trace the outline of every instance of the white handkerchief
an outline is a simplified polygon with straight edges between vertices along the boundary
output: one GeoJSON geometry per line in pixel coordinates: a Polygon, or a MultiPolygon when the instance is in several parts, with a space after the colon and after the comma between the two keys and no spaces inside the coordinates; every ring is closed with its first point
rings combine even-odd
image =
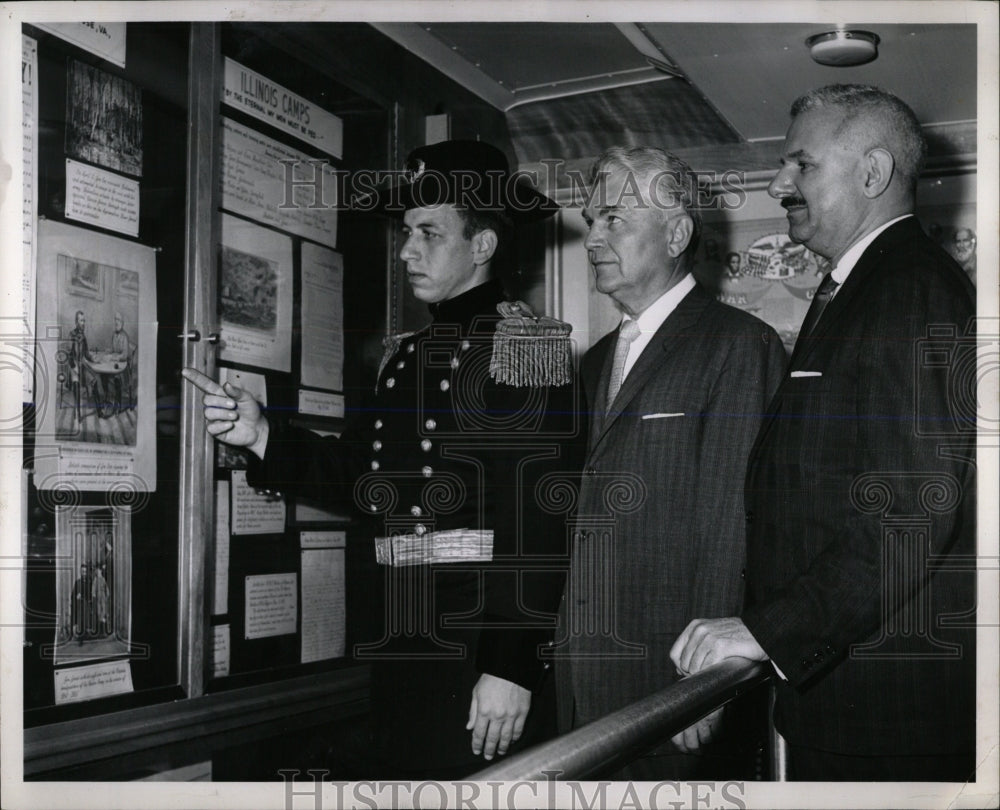
{"type": "Polygon", "coordinates": [[[681,417],[685,415],[684,413],[655,413],[651,414],[645,414],[640,417],[644,420],[655,419],[671,418],[676,417],[681,417]]]}
{"type": "Polygon", "coordinates": [[[790,371],[790,378],[816,377],[821,377],[823,372],[817,371],[801,371],[790,371]]]}

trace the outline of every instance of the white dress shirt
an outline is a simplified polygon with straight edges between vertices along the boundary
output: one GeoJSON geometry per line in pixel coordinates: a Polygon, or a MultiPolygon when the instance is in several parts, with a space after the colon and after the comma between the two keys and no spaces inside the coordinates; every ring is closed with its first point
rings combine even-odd
{"type": "Polygon", "coordinates": [[[837,294],[853,268],[864,252],[881,233],[892,225],[914,215],[906,214],[889,221],[878,227],[854,243],[843,255],[831,273],[838,286],[834,290],[832,298],[837,294]]]}
{"type": "MultiPolygon", "coordinates": [[[[624,368],[623,381],[655,333],[682,300],[696,285],[693,275],[689,272],[679,282],[653,302],[635,319],[639,326],[640,332],[630,345],[624,368]]],[[[630,320],[629,316],[625,316],[623,320],[630,320]]]]}

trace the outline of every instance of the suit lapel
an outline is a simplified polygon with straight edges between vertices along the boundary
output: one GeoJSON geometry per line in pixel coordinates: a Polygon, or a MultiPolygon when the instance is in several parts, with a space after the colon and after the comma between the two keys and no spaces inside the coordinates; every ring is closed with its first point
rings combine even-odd
{"type": "Polygon", "coordinates": [[[677,341],[685,334],[689,334],[701,316],[705,308],[712,299],[700,286],[695,286],[679,303],[676,308],[661,325],[634,364],[624,381],[612,406],[611,411],[607,413],[606,393],[614,341],[605,359],[600,382],[602,386],[594,402],[601,408],[595,429],[591,434],[591,449],[595,449],[611,427],[640,392],[650,378],[662,365],[665,356],[669,356],[677,341]]]}
{"type": "Polygon", "coordinates": [[[861,294],[868,277],[878,270],[885,255],[892,252],[902,242],[916,238],[923,233],[915,217],[909,217],[883,231],[863,253],[843,284],[824,311],[812,334],[796,342],[788,370],[798,370],[805,368],[804,363],[818,347],[842,329],[842,319],[861,294]]]}
{"type": "Polygon", "coordinates": [[[788,367],[788,372],[772,398],[750,455],[752,462],[781,409],[785,385],[792,370],[808,370],[807,362],[819,347],[838,331],[842,329],[843,319],[849,317],[852,304],[862,296],[867,279],[879,268],[885,255],[891,253],[902,243],[918,238],[925,238],[916,217],[909,217],[888,228],[875,239],[864,252],[840,289],[826,308],[812,335],[797,340],[788,367]]]}

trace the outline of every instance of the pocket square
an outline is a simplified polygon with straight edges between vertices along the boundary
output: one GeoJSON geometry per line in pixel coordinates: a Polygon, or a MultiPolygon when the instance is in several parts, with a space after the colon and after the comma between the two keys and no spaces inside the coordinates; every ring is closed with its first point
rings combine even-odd
{"type": "Polygon", "coordinates": [[[641,420],[657,419],[670,418],[677,417],[681,417],[685,415],[684,413],[653,413],[651,414],[646,414],[642,415],[641,420]]]}
{"type": "Polygon", "coordinates": [[[790,371],[790,378],[816,377],[821,377],[823,372],[817,371],[803,371],[790,371]]]}

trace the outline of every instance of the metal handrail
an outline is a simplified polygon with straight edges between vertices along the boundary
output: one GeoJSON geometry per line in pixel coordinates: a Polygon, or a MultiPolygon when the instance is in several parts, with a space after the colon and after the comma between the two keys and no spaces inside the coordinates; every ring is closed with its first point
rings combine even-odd
{"type": "Polygon", "coordinates": [[[717,708],[769,679],[774,669],[764,663],[735,658],[728,659],[655,693],[559,737],[518,753],[467,778],[474,781],[532,781],[600,778],[634,760],[666,738],[678,733],[717,708]]]}

